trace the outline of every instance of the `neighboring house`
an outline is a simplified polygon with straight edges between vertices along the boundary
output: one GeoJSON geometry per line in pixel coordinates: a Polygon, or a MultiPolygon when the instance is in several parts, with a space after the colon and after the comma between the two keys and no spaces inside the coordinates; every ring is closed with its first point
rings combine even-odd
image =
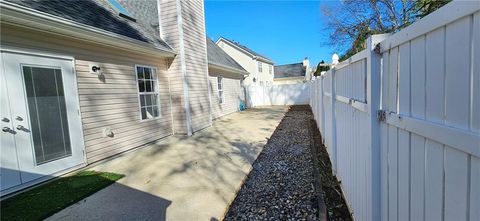
{"type": "MultiPolygon", "coordinates": [[[[140,1],[118,0],[8,0],[0,1],[1,17],[1,66],[0,71],[1,95],[1,195],[6,194],[73,170],[174,134],[191,134],[212,124],[212,118],[221,115],[213,111],[209,87],[209,68],[214,73],[215,64],[207,61],[204,9],[203,0],[150,0],[140,1]]],[[[218,73],[230,77],[228,70],[220,68],[218,73]]],[[[232,68],[232,74],[242,71],[232,68]]]]}
{"type": "Polygon", "coordinates": [[[242,83],[243,79],[249,74],[244,68],[228,55],[210,39],[207,37],[207,52],[209,72],[209,78],[212,112],[212,116],[214,119],[224,115],[238,111],[240,107],[241,102],[245,103],[245,92],[242,83]]]}
{"type": "Polygon", "coordinates": [[[274,62],[268,58],[242,45],[237,42],[229,40],[222,37],[215,43],[220,47],[246,70],[251,74],[245,79],[243,83],[245,86],[254,85],[273,85],[274,70],[273,66],[274,62]]]}
{"type": "Polygon", "coordinates": [[[278,65],[274,67],[275,72],[274,77],[274,84],[276,85],[287,84],[292,84],[301,83],[305,82],[309,80],[311,75],[311,71],[309,67],[309,62],[307,58],[305,58],[305,60],[301,63],[288,64],[282,65],[278,65]]]}

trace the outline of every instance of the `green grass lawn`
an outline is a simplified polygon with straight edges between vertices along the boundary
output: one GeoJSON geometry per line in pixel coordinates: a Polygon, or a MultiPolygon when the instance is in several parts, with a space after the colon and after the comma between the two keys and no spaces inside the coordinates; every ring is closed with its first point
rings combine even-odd
{"type": "Polygon", "coordinates": [[[71,176],[63,177],[4,200],[0,202],[1,206],[0,216],[2,220],[41,220],[48,217],[61,210],[106,187],[121,179],[124,175],[106,172],[90,171],[81,171],[71,176]]]}

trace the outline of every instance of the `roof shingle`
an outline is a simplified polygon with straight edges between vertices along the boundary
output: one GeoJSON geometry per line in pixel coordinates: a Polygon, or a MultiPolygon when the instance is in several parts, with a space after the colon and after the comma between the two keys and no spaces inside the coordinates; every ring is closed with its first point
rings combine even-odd
{"type": "Polygon", "coordinates": [[[232,44],[244,50],[248,53],[254,56],[260,57],[272,63],[273,64],[274,62],[272,60],[265,56],[256,52],[241,44],[237,42],[227,39],[223,37],[220,38],[223,39],[231,44],[232,44]]]}
{"type": "Polygon", "coordinates": [[[225,66],[235,69],[241,72],[248,72],[239,64],[225,52],[219,47],[209,38],[207,36],[207,52],[208,62],[209,64],[213,64],[225,66]]]}
{"type": "Polygon", "coordinates": [[[290,64],[274,66],[274,79],[282,78],[295,77],[301,77],[305,76],[306,70],[303,65],[303,63],[293,63],[295,64],[290,64]]]}
{"type": "Polygon", "coordinates": [[[29,8],[83,24],[121,35],[127,37],[144,42],[148,43],[157,48],[172,51],[169,45],[160,38],[152,34],[139,24],[128,19],[120,17],[118,12],[113,9],[106,0],[24,0],[7,0],[7,1],[29,8]]]}

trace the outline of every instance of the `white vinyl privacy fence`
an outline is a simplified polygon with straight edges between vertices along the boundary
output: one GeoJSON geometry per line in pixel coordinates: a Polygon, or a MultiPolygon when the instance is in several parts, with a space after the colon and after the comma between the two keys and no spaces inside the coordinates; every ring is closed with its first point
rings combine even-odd
{"type": "Polygon", "coordinates": [[[355,220],[480,220],[480,1],[454,1],[392,36],[378,35],[369,38],[366,49],[331,70],[311,83],[310,103],[333,165],[335,173],[340,180],[346,198],[355,220]]]}
{"type": "Polygon", "coordinates": [[[310,86],[308,83],[299,83],[295,84],[276,85],[266,86],[252,86],[246,87],[247,106],[250,107],[274,105],[308,105],[310,100],[310,94],[309,90],[310,86]]]}

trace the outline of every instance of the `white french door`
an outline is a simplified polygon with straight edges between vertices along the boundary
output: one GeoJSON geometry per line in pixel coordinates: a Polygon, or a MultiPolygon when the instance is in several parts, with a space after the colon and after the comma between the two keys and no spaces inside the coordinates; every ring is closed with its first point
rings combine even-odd
{"type": "Polygon", "coordinates": [[[2,190],[29,182],[33,180],[57,173],[79,165],[85,162],[83,154],[84,150],[78,104],[78,96],[75,84],[75,76],[73,70],[73,63],[71,59],[54,58],[6,52],[2,52],[1,101],[1,124],[2,128],[1,165],[2,190]]]}

